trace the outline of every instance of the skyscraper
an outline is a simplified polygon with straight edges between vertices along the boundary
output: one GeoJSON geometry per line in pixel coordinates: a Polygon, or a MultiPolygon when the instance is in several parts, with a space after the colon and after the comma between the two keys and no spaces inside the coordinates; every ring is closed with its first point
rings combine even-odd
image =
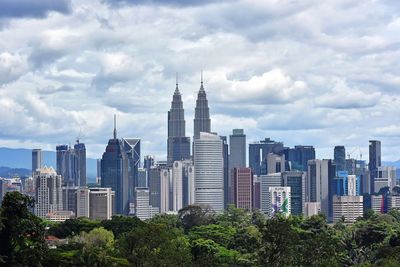
{"type": "Polygon", "coordinates": [[[229,174],[228,181],[225,181],[224,187],[225,191],[224,190],[225,198],[225,207],[230,203],[234,202],[232,198],[233,196],[233,184],[232,184],[234,177],[233,168],[242,168],[246,167],[246,136],[244,133],[243,129],[233,129],[232,135],[230,135],[229,140],[229,149],[230,149],[228,165],[229,165],[229,174]]]}
{"type": "Polygon", "coordinates": [[[335,146],[334,151],[334,161],[336,165],[336,171],[345,171],[346,169],[346,158],[345,147],[343,146],[335,146]]]}
{"type": "Polygon", "coordinates": [[[268,138],[264,138],[266,139],[259,142],[249,144],[249,166],[253,171],[255,175],[267,174],[267,156],[270,152],[278,155],[282,155],[284,150],[282,142],[276,142],[268,138]]]}
{"type": "Polygon", "coordinates": [[[90,188],[89,203],[89,218],[93,220],[109,220],[115,213],[115,203],[114,205],[115,197],[115,192],[110,188],[90,188]]]}
{"type": "Polygon", "coordinates": [[[167,159],[168,166],[172,166],[172,163],[177,160],[187,159],[190,158],[190,138],[185,136],[185,124],[183,104],[180,91],[179,93],[178,82],[177,81],[175,90],[171,104],[171,108],[168,112],[168,133],[167,148],[168,152],[167,159]]]}
{"type": "Polygon", "coordinates": [[[233,129],[233,133],[229,136],[230,148],[229,167],[231,170],[236,167],[237,168],[246,167],[246,136],[243,129],[233,129]]]}
{"type": "Polygon", "coordinates": [[[218,135],[209,133],[201,132],[198,139],[194,139],[194,154],[195,162],[194,160],[195,170],[195,201],[197,204],[209,207],[213,210],[218,212],[222,212],[224,208],[224,187],[223,164],[222,141],[218,135]]]}
{"type": "Polygon", "coordinates": [[[369,168],[371,182],[370,183],[371,189],[371,193],[373,193],[377,190],[374,189],[374,181],[377,176],[378,178],[378,169],[381,165],[381,142],[377,140],[370,140],[369,143],[369,159],[368,170],[369,168]]]}
{"type": "Polygon", "coordinates": [[[226,208],[229,202],[230,198],[229,193],[230,195],[229,186],[230,182],[229,163],[229,147],[228,145],[226,136],[220,136],[220,137],[222,141],[222,148],[223,162],[223,166],[224,186],[224,208],[226,208]]]}
{"type": "Polygon", "coordinates": [[[42,168],[42,150],[40,149],[33,149],[32,152],[32,174],[38,169],[42,168]]]}
{"type": "Polygon", "coordinates": [[[307,165],[309,160],[311,160],[315,159],[315,150],[313,146],[310,146],[298,145],[293,148],[284,148],[285,159],[289,162],[290,162],[290,170],[294,170],[307,172],[308,165],[307,165]]]}
{"type": "Polygon", "coordinates": [[[290,191],[291,195],[290,194],[291,204],[291,214],[295,215],[299,215],[303,214],[305,199],[305,191],[306,173],[299,171],[288,171],[283,173],[282,174],[282,178],[283,186],[290,187],[290,191]]]}
{"type": "Polygon", "coordinates": [[[198,94],[196,102],[195,112],[194,125],[194,139],[199,139],[200,137],[200,132],[204,132],[208,133],[211,132],[211,123],[209,110],[207,96],[203,86],[203,79],[201,76],[201,85],[198,94]]]}
{"type": "Polygon", "coordinates": [[[260,184],[260,205],[261,211],[269,216],[273,215],[272,214],[272,208],[271,199],[270,188],[273,187],[278,187],[282,186],[282,182],[281,173],[275,173],[266,175],[261,175],[259,176],[260,184]]]}
{"type": "Polygon", "coordinates": [[[76,169],[76,173],[75,186],[84,186],[87,184],[86,169],[86,150],[85,145],[84,143],[80,143],[78,138],[78,140],[76,140],[76,144],[74,146],[74,156],[76,164],[75,163],[76,169]]]}
{"type": "Polygon", "coordinates": [[[147,169],[143,168],[139,168],[138,171],[138,186],[136,187],[148,187],[147,178],[147,169]]]}
{"type": "Polygon", "coordinates": [[[233,198],[234,203],[236,208],[242,208],[251,211],[253,206],[253,175],[251,169],[243,167],[241,168],[233,168],[233,198]]]}
{"type": "Polygon", "coordinates": [[[57,173],[62,176],[64,186],[85,186],[87,182],[86,177],[86,152],[85,143],[80,143],[78,139],[77,142],[74,146],[74,148],[72,148],[67,145],[59,145],[56,147],[57,167],[57,173]]]}
{"type": "Polygon", "coordinates": [[[183,206],[183,175],[183,162],[181,161],[176,161],[173,163],[172,172],[172,191],[173,189],[172,198],[172,210],[175,211],[179,211],[183,206]]]}
{"type": "Polygon", "coordinates": [[[56,148],[57,173],[57,174],[61,175],[63,184],[69,186],[74,186],[75,180],[75,172],[74,174],[75,166],[75,162],[72,149],[67,145],[57,145],[56,148]]]}
{"type": "Polygon", "coordinates": [[[269,153],[267,156],[266,161],[266,174],[283,172],[285,171],[285,154],[279,155],[273,153],[269,153]]]}
{"type": "Polygon", "coordinates": [[[317,160],[310,160],[308,163],[308,173],[306,183],[306,202],[321,202],[321,212],[327,216],[329,222],[332,220],[332,199],[334,192],[335,187],[335,183],[334,179],[336,175],[336,168],[332,160],[326,159],[321,160],[315,159],[317,160]]]}
{"type": "Polygon", "coordinates": [[[123,214],[127,215],[129,211],[129,186],[130,182],[129,177],[129,161],[126,153],[125,152],[124,144],[122,140],[117,139],[115,117],[114,118],[114,131],[113,138],[109,140],[108,144],[104,153],[103,154],[101,162],[101,187],[108,187],[115,191],[115,210],[116,214],[123,214]]]}
{"type": "Polygon", "coordinates": [[[49,213],[53,213],[57,211],[61,211],[63,208],[62,197],[61,178],[52,167],[45,167],[35,171],[34,176],[36,186],[35,203],[35,213],[38,217],[45,218],[49,213]]]}
{"type": "Polygon", "coordinates": [[[130,138],[122,138],[122,140],[126,156],[127,156],[129,166],[128,170],[129,182],[129,200],[132,204],[134,201],[134,188],[138,186],[138,169],[140,165],[140,139],[130,138]]]}

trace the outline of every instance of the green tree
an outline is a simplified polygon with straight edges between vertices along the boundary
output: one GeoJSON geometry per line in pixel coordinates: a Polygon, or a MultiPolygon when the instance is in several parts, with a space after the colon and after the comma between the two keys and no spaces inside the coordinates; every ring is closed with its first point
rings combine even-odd
{"type": "Polygon", "coordinates": [[[295,227],[300,240],[297,246],[296,259],[300,266],[336,266],[340,265],[337,259],[342,250],[340,239],[337,235],[335,228],[327,225],[326,218],[322,215],[315,215],[317,216],[312,216],[301,221],[299,226],[295,227]]]}
{"type": "Polygon", "coordinates": [[[147,223],[142,226],[137,227],[128,233],[122,235],[118,242],[118,248],[122,256],[128,259],[129,262],[134,266],[187,266],[190,264],[191,260],[190,248],[188,240],[180,229],[169,229],[165,224],[157,224],[147,223]]]}
{"type": "Polygon", "coordinates": [[[178,215],[180,226],[182,226],[186,234],[191,228],[192,228],[197,226],[209,224],[214,222],[215,221],[214,214],[211,210],[207,209],[204,209],[199,206],[191,205],[190,205],[178,211],[178,215]]]}
{"type": "Polygon", "coordinates": [[[179,228],[180,226],[180,222],[178,216],[174,214],[157,214],[157,215],[147,221],[148,223],[157,224],[163,224],[167,226],[169,228],[179,228]]]}
{"type": "Polygon", "coordinates": [[[87,218],[83,217],[79,217],[81,218],[75,218],[69,219],[61,223],[51,226],[48,232],[49,232],[50,235],[53,235],[59,238],[65,238],[76,235],[80,234],[82,231],[87,232],[89,232],[95,228],[99,227],[101,226],[100,221],[91,220],[87,218]]]}
{"type": "Polygon", "coordinates": [[[297,232],[294,228],[293,222],[293,217],[286,218],[280,215],[279,215],[266,221],[265,226],[261,229],[262,239],[262,247],[260,251],[260,263],[265,266],[291,266],[295,265],[297,255],[296,254],[296,247],[300,240],[299,234],[297,232]]]}
{"type": "Polygon", "coordinates": [[[44,239],[44,227],[41,219],[34,215],[30,211],[34,206],[34,199],[18,192],[8,192],[4,197],[2,203],[0,215],[0,229],[0,257],[6,266],[40,266],[47,249],[44,239]]]}
{"type": "Polygon", "coordinates": [[[239,257],[239,253],[237,251],[228,249],[225,247],[220,245],[213,240],[202,238],[192,240],[191,245],[193,257],[193,265],[196,266],[235,266],[239,257]]]}
{"type": "Polygon", "coordinates": [[[141,220],[136,217],[130,217],[118,215],[114,216],[113,216],[111,220],[103,220],[100,225],[106,229],[112,231],[114,235],[114,236],[118,238],[120,236],[124,233],[126,233],[132,230],[133,228],[144,225],[145,224],[141,220]]]}

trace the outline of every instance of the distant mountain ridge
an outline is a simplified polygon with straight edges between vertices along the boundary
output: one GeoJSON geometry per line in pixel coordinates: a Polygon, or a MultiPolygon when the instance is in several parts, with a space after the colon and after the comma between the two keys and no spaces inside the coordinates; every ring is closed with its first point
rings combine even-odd
{"type": "MultiPolygon", "coordinates": [[[[10,171],[16,173],[26,173],[25,169],[30,173],[32,166],[32,149],[19,149],[0,147],[0,166],[8,169],[4,169],[2,173],[4,172],[9,173],[10,171]]],[[[97,174],[97,159],[87,158],[86,165],[87,163],[87,174],[88,182],[94,182],[97,174]]],[[[56,151],[43,151],[43,165],[56,167],[56,151]]],[[[6,177],[5,176],[0,174],[0,176],[6,177]]]]}
{"type": "Polygon", "coordinates": [[[6,178],[10,178],[14,176],[17,176],[21,177],[28,176],[30,175],[31,171],[30,169],[20,168],[12,168],[1,166],[0,169],[0,177],[6,178]]]}

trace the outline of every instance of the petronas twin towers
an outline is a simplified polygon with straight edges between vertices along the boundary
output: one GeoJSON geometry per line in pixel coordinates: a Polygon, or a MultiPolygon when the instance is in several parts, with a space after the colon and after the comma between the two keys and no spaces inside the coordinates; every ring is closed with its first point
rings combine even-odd
{"type": "MultiPolygon", "coordinates": [[[[178,83],[177,81],[173,97],[171,104],[171,108],[168,112],[168,136],[167,147],[168,153],[167,162],[170,167],[175,160],[190,159],[190,137],[186,137],[185,130],[185,124],[183,104],[181,94],[178,87],[178,83]]],[[[200,136],[200,132],[211,132],[211,124],[207,96],[203,84],[203,80],[201,77],[201,83],[196,102],[194,124],[194,139],[198,139],[200,136]]]]}

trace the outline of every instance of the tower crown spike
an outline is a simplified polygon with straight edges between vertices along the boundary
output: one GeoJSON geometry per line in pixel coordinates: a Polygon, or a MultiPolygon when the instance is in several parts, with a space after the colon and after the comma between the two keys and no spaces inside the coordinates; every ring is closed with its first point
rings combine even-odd
{"type": "Polygon", "coordinates": [[[179,93],[178,82],[178,73],[176,73],[176,86],[175,93],[179,93]]]}
{"type": "Polygon", "coordinates": [[[201,85],[200,90],[204,90],[203,83],[203,70],[201,70],[201,85]]]}
{"type": "Polygon", "coordinates": [[[114,114],[114,125],[113,136],[115,140],[117,137],[116,122],[116,114],[114,114]]]}

